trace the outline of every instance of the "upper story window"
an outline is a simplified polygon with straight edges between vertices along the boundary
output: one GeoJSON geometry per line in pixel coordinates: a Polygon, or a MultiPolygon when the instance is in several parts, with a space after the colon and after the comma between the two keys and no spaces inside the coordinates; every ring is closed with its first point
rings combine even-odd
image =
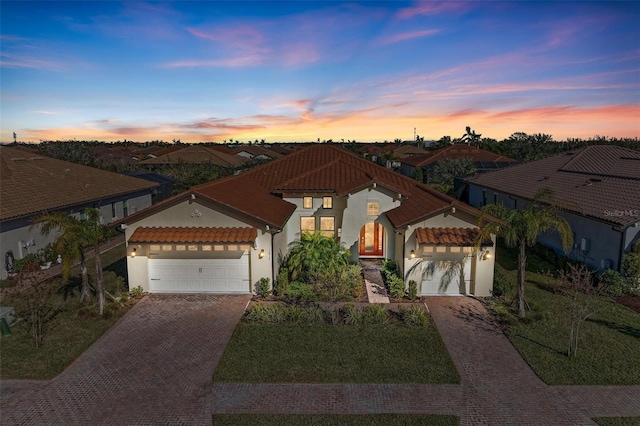
{"type": "Polygon", "coordinates": [[[380,213],[380,201],[374,200],[376,201],[367,201],[367,216],[378,216],[380,213]]]}
{"type": "Polygon", "coordinates": [[[331,196],[327,196],[323,197],[323,208],[327,209],[331,209],[332,208],[333,200],[331,196]]]}
{"type": "Polygon", "coordinates": [[[313,207],[313,197],[308,196],[304,196],[306,197],[303,197],[303,208],[308,209],[312,209],[313,207]]]}

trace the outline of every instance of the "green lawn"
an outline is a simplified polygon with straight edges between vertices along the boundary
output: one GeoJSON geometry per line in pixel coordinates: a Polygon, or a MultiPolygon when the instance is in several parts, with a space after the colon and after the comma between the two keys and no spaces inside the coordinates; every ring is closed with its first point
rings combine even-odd
{"type": "Polygon", "coordinates": [[[592,419],[599,425],[602,426],[640,426],[640,417],[600,417],[592,419]]]}
{"type": "MultiPolygon", "coordinates": [[[[106,308],[104,317],[99,317],[96,302],[89,305],[82,304],[78,301],[77,292],[65,300],[62,294],[53,295],[52,301],[62,307],[62,311],[51,323],[43,344],[38,350],[34,349],[27,325],[23,322],[11,327],[11,336],[1,338],[0,379],[24,379],[41,380],[50,379],[58,375],[119,319],[136,301],[131,299],[121,306],[108,302],[106,308]]],[[[122,244],[102,255],[105,274],[105,285],[111,293],[116,292],[115,281],[117,276],[114,272],[124,259],[125,253],[122,244]]],[[[19,293],[3,298],[2,306],[19,306],[19,293]]],[[[39,285],[61,287],[60,277],[39,285]]],[[[94,274],[93,263],[89,269],[90,276],[94,274]]],[[[19,317],[26,315],[17,310],[15,314],[19,317]]]]}
{"type": "MultiPolygon", "coordinates": [[[[510,324],[505,331],[506,335],[539,377],[546,383],[552,385],[640,385],[640,335],[640,314],[617,303],[608,297],[599,297],[593,305],[595,313],[581,327],[581,338],[577,357],[569,358],[566,354],[569,337],[569,328],[566,318],[566,299],[553,291],[547,278],[539,272],[547,268],[547,264],[534,256],[528,256],[530,269],[527,273],[526,297],[533,310],[527,313],[528,318],[523,321],[509,315],[504,315],[510,324]]],[[[496,270],[503,272],[515,285],[516,277],[514,250],[498,246],[496,270]]],[[[506,299],[511,301],[515,293],[515,289],[506,299]]],[[[498,306],[497,310],[504,314],[505,308],[498,306]]]]}
{"type": "Polygon", "coordinates": [[[459,383],[460,378],[436,329],[432,326],[413,328],[397,325],[340,326],[320,325],[281,325],[240,323],[237,328],[214,374],[214,382],[302,383],[459,383]]]}
{"type": "Polygon", "coordinates": [[[285,415],[269,414],[219,414],[213,416],[213,425],[228,426],[237,425],[248,426],[267,425],[279,426],[283,425],[292,426],[298,425],[303,426],[347,425],[351,426],[402,425],[410,426],[414,425],[451,426],[459,425],[459,418],[455,416],[408,414],[382,414],[360,415],[297,415],[289,414],[285,415]]]}

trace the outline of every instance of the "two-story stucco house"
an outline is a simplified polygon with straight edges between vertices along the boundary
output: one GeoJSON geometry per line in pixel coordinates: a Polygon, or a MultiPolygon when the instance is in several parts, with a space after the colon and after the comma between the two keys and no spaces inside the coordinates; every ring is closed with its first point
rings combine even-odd
{"type": "Polygon", "coordinates": [[[396,260],[404,274],[420,259],[435,260],[455,259],[464,263],[464,279],[445,288],[438,285],[442,271],[423,277],[419,268],[408,279],[419,281],[421,294],[471,294],[488,297],[493,286],[494,242],[488,240],[480,250],[472,249],[478,230],[475,224],[479,211],[413,180],[331,145],[313,145],[238,175],[203,184],[137,213],[119,222],[126,233],[129,287],[141,286],[148,292],[230,292],[249,293],[261,277],[273,280],[290,243],[299,238],[302,232],[320,231],[339,240],[349,250],[354,261],[365,258],[388,258],[396,260]]]}

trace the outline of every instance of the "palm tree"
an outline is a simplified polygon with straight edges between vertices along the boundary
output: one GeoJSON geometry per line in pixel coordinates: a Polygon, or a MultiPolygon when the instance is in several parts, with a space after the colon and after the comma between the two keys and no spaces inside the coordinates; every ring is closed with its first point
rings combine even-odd
{"type": "Polygon", "coordinates": [[[58,234],[53,244],[54,251],[62,257],[62,274],[65,281],[69,279],[70,271],[75,261],[79,259],[82,282],[82,286],[80,300],[83,302],[91,298],[91,293],[88,278],[88,271],[86,265],[86,260],[84,252],[88,245],[86,238],[85,231],[81,221],[75,217],[66,213],[57,211],[59,212],[47,213],[37,218],[32,224],[31,229],[41,223],[41,234],[46,237],[53,231],[57,229],[58,234]]]}
{"type": "Polygon", "coordinates": [[[483,213],[478,219],[478,225],[481,229],[476,241],[476,247],[479,247],[482,241],[494,234],[503,238],[508,247],[518,247],[517,306],[520,317],[525,317],[525,303],[526,247],[530,247],[535,244],[538,236],[542,233],[549,231],[555,231],[560,235],[563,247],[565,251],[569,250],[573,242],[573,236],[570,224],[559,214],[564,204],[554,199],[553,191],[548,188],[542,188],[536,192],[533,198],[523,210],[511,210],[500,204],[491,204],[483,207],[483,213]],[[485,214],[498,218],[503,223],[486,221],[485,214]]]}
{"type": "Polygon", "coordinates": [[[86,220],[80,220],[69,214],[62,212],[55,212],[43,215],[35,220],[32,226],[42,224],[41,233],[46,236],[50,234],[54,229],[58,229],[58,234],[54,243],[54,249],[63,257],[63,279],[68,279],[71,267],[75,261],[79,258],[82,277],[82,288],[80,300],[85,301],[91,296],[86,265],[85,250],[93,248],[95,254],[94,258],[96,277],[97,295],[100,315],[104,313],[105,293],[100,252],[100,245],[109,239],[111,229],[101,223],[99,211],[93,208],[85,208],[86,220]]]}

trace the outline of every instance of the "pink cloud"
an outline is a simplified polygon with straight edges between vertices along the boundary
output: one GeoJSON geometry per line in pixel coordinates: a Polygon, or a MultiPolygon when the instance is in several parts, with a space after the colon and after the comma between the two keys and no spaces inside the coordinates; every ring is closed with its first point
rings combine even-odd
{"type": "Polygon", "coordinates": [[[381,38],[377,42],[377,44],[384,45],[392,44],[408,40],[430,36],[437,34],[442,31],[438,29],[429,29],[427,30],[421,30],[401,33],[381,38]]]}
{"type": "Polygon", "coordinates": [[[470,2],[444,2],[431,1],[427,2],[419,2],[416,6],[400,9],[395,16],[400,19],[408,19],[417,16],[429,16],[452,12],[465,12],[471,8],[470,2]]]}

